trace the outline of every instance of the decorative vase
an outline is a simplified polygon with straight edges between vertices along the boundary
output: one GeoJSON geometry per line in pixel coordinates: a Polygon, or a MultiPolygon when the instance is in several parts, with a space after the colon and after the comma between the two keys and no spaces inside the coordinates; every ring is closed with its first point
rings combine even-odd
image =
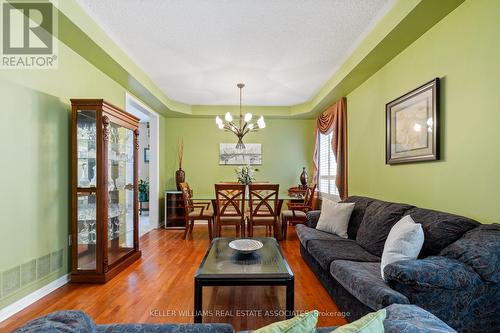
{"type": "Polygon", "coordinates": [[[177,170],[175,175],[176,183],[177,190],[181,190],[180,184],[184,182],[185,182],[185,171],[180,168],[177,170]]]}
{"type": "Polygon", "coordinates": [[[308,177],[305,166],[304,168],[303,166],[303,170],[301,174],[300,175],[300,181],[302,189],[307,187],[307,181],[308,177]]]}

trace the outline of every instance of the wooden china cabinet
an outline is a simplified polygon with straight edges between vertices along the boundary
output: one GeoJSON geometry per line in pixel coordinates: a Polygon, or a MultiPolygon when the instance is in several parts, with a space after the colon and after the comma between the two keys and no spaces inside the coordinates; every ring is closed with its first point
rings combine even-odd
{"type": "Polygon", "coordinates": [[[139,119],[100,99],[72,99],[72,216],[71,235],[72,269],[71,282],[96,283],[104,283],[141,256],[139,248],[138,233],[138,129],[139,119]]]}

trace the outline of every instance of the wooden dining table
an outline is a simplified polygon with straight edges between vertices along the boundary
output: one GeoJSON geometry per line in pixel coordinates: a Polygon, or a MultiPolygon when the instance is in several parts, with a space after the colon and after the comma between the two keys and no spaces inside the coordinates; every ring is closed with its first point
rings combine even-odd
{"type": "MultiPolygon", "coordinates": [[[[217,215],[217,202],[214,196],[210,195],[201,195],[199,196],[193,196],[192,200],[199,204],[206,204],[208,209],[211,204],[214,213],[214,217],[218,216],[217,215]]],[[[278,201],[277,212],[278,218],[280,225],[282,231],[283,229],[283,225],[284,221],[281,220],[281,212],[284,201],[288,201],[297,200],[297,197],[289,195],[285,193],[286,194],[278,194],[278,201]]],[[[250,210],[247,204],[245,207],[245,217],[250,217],[250,210]]],[[[283,236],[281,232],[277,236],[277,240],[282,240],[283,236]]],[[[249,201],[248,196],[244,201],[249,201]]],[[[269,200],[272,201],[274,200],[269,200]]]]}

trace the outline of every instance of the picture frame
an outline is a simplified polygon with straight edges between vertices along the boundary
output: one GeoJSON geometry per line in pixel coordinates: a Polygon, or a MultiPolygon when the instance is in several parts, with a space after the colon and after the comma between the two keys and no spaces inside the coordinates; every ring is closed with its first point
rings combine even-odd
{"type": "Polygon", "coordinates": [[[149,163],[150,161],[150,148],[144,148],[144,163],[149,163]]]}
{"type": "Polygon", "coordinates": [[[427,161],[434,161],[439,159],[440,130],[439,109],[439,77],[430,81],[386,104],[386,164],[390,165],[397,164],[427,161]]]}
{"type": "Polygon", "coordinates": [[[220,143],[219,148],[219,165],[262,165],[262,144],[245,143],[245,149],[237,149],[235,143],[220,143]]]}

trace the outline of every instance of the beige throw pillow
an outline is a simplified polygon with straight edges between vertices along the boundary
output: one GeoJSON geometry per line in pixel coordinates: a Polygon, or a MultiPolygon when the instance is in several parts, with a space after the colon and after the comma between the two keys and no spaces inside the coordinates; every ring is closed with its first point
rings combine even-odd
{"type": "Polygon", "coordinates": [[[343,238],[348,238],[348,226],[351,214],[354,208],[355,203],[338,203],[334,201],[324,198],[322,201],[321,213],[317,224],[316,229],[338,235],[343,238]]]}

